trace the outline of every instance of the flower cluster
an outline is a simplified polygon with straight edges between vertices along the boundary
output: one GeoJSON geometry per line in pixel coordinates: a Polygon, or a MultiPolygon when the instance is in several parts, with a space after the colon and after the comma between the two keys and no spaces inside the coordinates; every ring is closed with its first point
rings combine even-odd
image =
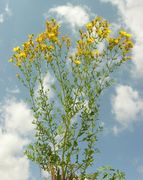
{"type": "Polygon", "coordinates": [[[45,32],[42,33],[37,36],[36,41],[39,43],[43,42],[48,39],[50,41],[54,42],[58,42],[59,28],[59,24],[57,24],[57,23],[53,18],[52,21],[46,21],[46,28],[45,32]]]}
{"type": "Polygon", "coordinates": [[[117,47],[122,50],[123,53],[126,54],[133,48],[133,43],[131,39],[131,34],[128,34],[128,33],[124,31],[120,31],[118,36],[116,37],[118,38],[111,38],[111,36],[108,40],[109,44],[108,48],[111,50],[116,47],[117,47]]]}
{"type": "Polygon", "coordinates": [[[76,51],[75,56],[73,56],[71,57],[74,63],[79,65],[80,64],[81,64],[82,59],[87,60],[91,60],[99,58],[103,58],[101,57],[104,56],[104,52],[103,54],[98,50],[98,46],[102,41],[110,51],[114,50],[114,48],[118,48],[119,51],[120,49],[120,53],[124,55],[124,58],[126,54],[130,52],[130,51],[133,47],[133,43],[131,39],[131,35],[124,31],[120,31],[118,36],[117,38],[111,37],[110,32],[111,34],[110,26],[108,22],[101,17],[96,17],[96,18],[87,24],[86,25],[86,31],[84,31],[80,30],[80,40],[77,41],[76,51]]]}
{"type": "Polygon", "coordinates": [[[109,23],[101,17],[97,16],[94,20],[87,24],[86,23],[86,28],[89,33],[90,35],[90,33],[94,33],[97,37],[103,39],[108,37],[111,31],[109,27],[109,23]]]}
{"type": "MultiPolygon", "coordinates": [[[[80,30],[80,38],[77,42],[76,47],[76,53],[72,56],[71,57],[72,62],[77,65],[80,65],[82,60],[93,60],[101,57],[102,59],[102,53],[98,51],[98,46],[102,41],[106,42],[107,46],[107,48],[111,51],[117,48],[121,51],[121,53],[125,55],[130,52],[131,48],[133,48],[133,43],[131,39],[131,35],[124,31],[120,31],[117,37],[115,38],[110,36],[110,32],[111,32],[109,23],[101,17],[97,16],[95,19],[85,25],[85,30],[80,30]]],[[[42,55],[42,56],[47,62],[51,62],[54,58],[53,53],[57,45],[60,49],[61,49],[64,43],[68,50],[71,46],[71,41],[69,37],[67,36],[60,37],[59,34],[59,24],[53,19],[49,21],[47,19],[46,24],[46,26],[45,31],[41,33],[34,39],[34,35],[33,34],[29,35],[28,39],[29,40],[24,43],[22,48],[18,47],[18,46],[13,49],[14,53],[14,54],[10,60],[10,62],[16,62],[16,66],[21,66],[24,61],[27,60],[31,62],[32,62],[38,57],[42,55]]]]}
{"type": "MultiPolygon", "coordinates": [[[[12,49],[14,53],[11,59],[8,61],[13,62],[17,63],[16,64],[16,66],[20,66],[27,60],[31,61],[31,62],[35,60],[39,55],[43,53],[44,54],[44,58],[49,62],[53,59],[52,54],[51,54],[55,47],[55,44],[58,44],[59,42],[58,38],[59,34],[59,25],[56,21],[52,19],[51,21],[46,20],[46,27],[45,31],[41,33],[34,39],[34,35],[32,34],[28,36],[28,40],[27,41],[23,43],[22,48],[21,48],[18,46],[12,49]]],[[[69,47],[69,44],[68,45],[69,47]]]]}
{"type": "Polygon", "coordinates": [[[86,30],[85,32],[81,30],[79,31],[80,33],[80,37],[81,39],[77,41],[77,50],[74,58],[73,56],[72,59],[75,64],[80,64],[81,62],[79,61],[83,58],[89,60],[89,59],[91,60],[99,57],[101,53],[99,51],[97,47],[98,43],[99,43],[103,40],[104,40],[109,37],[109,35],[111,31],[109,27],[109,23],[101,17],[99,17],[97,16],[94,20],[86,24],[86,30]]]}

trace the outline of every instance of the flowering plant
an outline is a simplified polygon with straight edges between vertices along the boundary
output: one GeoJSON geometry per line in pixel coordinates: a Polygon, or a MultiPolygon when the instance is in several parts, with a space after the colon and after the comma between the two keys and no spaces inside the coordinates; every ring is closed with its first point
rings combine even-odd
{"type": "Polygon", "coordinates": [[[43,171],[47,171],[51,174],[52,180],[68,180],[81,179],[79,180],[90,179],[94,180],[97,179],[125,179],[124,173],[115,170],[110,167],[102,167],[95,171],[96,172],[88,175],[88,168],[92,166],[94,162],[94,154],[99,151],[95,145],[98,139],[98,134],[102,129],[99,122],[97,121],[99,113],[99,98],[103,90],[112,85],[113,79],[109,76],[115,69],[130,58],[128,55],[133,47],[133,43],[131,39],[131,35],[121,29],[116,37],[112,37],[109,23],[101,17],[96,17],[96,18],[87,24],[86,24],[85,28],[79,31],[80,37],[76,44],[74,52],[70,51],[72,50],[71,39],[67,36],[62,36],[59,32],[59,24],[53,19],[46,21],[46,30],[40,34],[35,39],[33,34],[28,36],[28,40],[24,43],[22,48],[16,47],[13,49],[14,53],[10,60],[12,62],[18,67],[19,71],[17,75],[18,78],[24,86],[28,89],[30,97],[30,103],[34,118],[33,123],[35,126],[35,142],[34,142],[28,146],[25,152],[28,158],[40,165],[43,171]],[[49,73],[55,78],[55,82],[46,88],[44,81],[44,79],[49,73]],[[54,97],[50,97],[50,92],[54,92],[54,97]]]}

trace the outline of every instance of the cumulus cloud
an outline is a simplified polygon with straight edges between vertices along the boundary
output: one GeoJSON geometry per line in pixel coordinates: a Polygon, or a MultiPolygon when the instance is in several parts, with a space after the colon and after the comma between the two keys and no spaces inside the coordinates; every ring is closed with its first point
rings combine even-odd
{"type": "Polygon", "coordinates": [[[24,157],[22,153],[23,151],[23,146],[27,144],[27,142],[22,138],[21,138],[15,134],[7,133],[5,134],[0,134],[0,172],[0,176],[2,180],[7,180],[11,179],[18,180],[28,180],[29,176],[29,164],[28,160],[24,157]]]}
{"type": "Polygon", "coordinates": [[[113,128],[113,132],[116,134],[117,134],[122,131],[128,128],[132,128],[132,126],[137,120],[138,122],[138,115],[140,115],[143,111],[143,100],[140,96],[138,92],[131,87],[129,86],[124,85],[120,85],[116,88],[116,92],[114,96],[112,96],[112,105],[113,113],[115,116],[117,123],[118,121],[118,126],[114,126],[113,128]]]}
{"type": "Polygon", "coordinates": [[[90,15],[92,15],[88,7],[86,6],[75,5],[75,6],[69,3],[68,4],[55,7],[56,8],[52,8],[48,11],[49,12],[44,14],[46,18],[47,17],[51,14],[53,14],[53,13],[57,15],[58,20],[62,23],[64,22],[69,24],[72,27],[73,31],[74,31],[76,27],[80,27],[87,23],[89,21],[90,17],[90,15]]]}
{"type": "Polygon", "coordinates": [[[143,14],[143,0],[136,0],[138,1],[130,0],[100,0],[103,2],[109,2],[116,6],[118,10],[118,13],[120,17],[122,22],[124,22],[124,23],[131,31],[135,40],[135,46],[133,50],[133,67],[131,70],[131,74],[136,78],[142,78],[143,76],[143,70],[142,72],[143,66],[143,45],[142,41],[143,37],[143,30],[142,32],[143,26],[143,22],[141,19],[141,18],[143,14]]]}
{"type": "Polygon", "coordinates": [[[23,101],[18,102],[13,98],[14,99],[10,99],[6,100],[5,105],[4,103],[0,109],[2,119],[4,124],[4,128],[5,128],[7,132],[15,133],[21,135],[25,135],[27,133],[31,132],[32,128],[33,128],[32,121],[32,116],[31,112],[27,106],[23,101]]]}
{"type": "Polygon", "coordinates": [[[23,154],[24,147],[29,143],[29,136],[33,130],[32,121],[32,116],[31,112],[27,106],[23,101],[18,101],[14,98],[10,98],[12,99],[8,99],[3,103],[1,103],[0,110],[0,175],[1,179],[6,180],[12,179],[17,180],[28,180],[30,175],[29,172],[29,162],[28,160],[23,154]]]}

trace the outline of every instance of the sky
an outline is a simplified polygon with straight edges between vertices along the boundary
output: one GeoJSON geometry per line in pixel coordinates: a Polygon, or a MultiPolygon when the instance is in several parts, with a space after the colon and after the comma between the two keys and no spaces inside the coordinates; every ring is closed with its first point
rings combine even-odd
{"type": "MultiPolygon", "coordinates": [[[[101,153],[96,156],[96,166],[106,165],[110,165],[125,172],[127,180],[143,180],[143,143],[142,139],[143,135],[143,50],[143,0],[73,0],[69,1],[65,0],[26,0],[22,1],[16,0],[0,0],[0,85],[1,83],[0,92],[0,178],[3,180],[41,180],[46,173],[40,171],[39,167],[27,159],[23,154],[24,148],[32,141],[33,135],[32,114],[25,100],[28,94],[25,88],[20,84],[16,78],[16,68],[9,63],[8,60],[12,54],[13,47],[21,44],[27,39],[27,35],[32,33],[37,34],[44,30],[44,25],[46,17],[53,17],[61,23],[62,27],[62,33],[68,33],[72,39],[78,38],[78,29],[83,27],[89,21],[93,19],[96,15],[102,16],[110,22],[112,28],[115,32],[122,27],[132,34],[135,45],[132,52],[132,59],[117,70],[113,75],[116,81],[114,85],[103,93],[100,100],[100,120],[104,127],[104,131],[101,135],[98,144],[101,153]]],[[[46,78],[46,84],[49,85],[52,78],[46,78]]]]}

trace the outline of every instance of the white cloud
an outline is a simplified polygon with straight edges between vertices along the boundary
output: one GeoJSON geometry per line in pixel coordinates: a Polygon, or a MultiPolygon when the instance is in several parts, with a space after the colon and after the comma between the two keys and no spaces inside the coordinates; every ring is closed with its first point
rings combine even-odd
{"type": "Polygon", "coordinates": [[[2,119],[3,117],[4,124],[4,128],[5,128],[7,132],[12,132],[20,135],[24,135],[32,131],[33,128],[32,121],[33,118],[31,112],[25,103],[22,101],[17,102],[14,98],[13,99],[7,100],[4,105],[0,108],[1,116],[2,119]]]}
{"type": "Polygon", "coordinates": [[[131,70],[131,72],[133,76],[133,77],[138,78],[142,78],[143,76],[143,46],[142,42],[140,42],[138,41],[135,45],[133,51],[133,61],[132,61],[134,65],[134,66],[131,70]]]}
{"type": "Polygon", "coordinates": [[[131,87],[129,86],[121,85],[116,88],[116,93],[113,97],[112,95],[112,105],[113,113],[115,116],[117,123],[118,121],[118,126],[114,126],[113,128],[113,132],[116,134],[117,134],[122,131],[128,128],[132,128],[133,122],[134,124],[137,120],[138,122],[138,115],[140,115],[143,111],[143,99],[139,96],[138,92],[131,87]]]}
{"type": "Polygon", "coordinates": [[[0,148],[0,176],[2,180],[7,180],[11,179],[18,180],[28,180],[29,174],[29,164],[28,160],[24,157],[22,153],[23,151],[23,146],[27,144],[27,142],[23,139],[19,137],[15,134],[7,133],[5,134],[0,134],[0,148]]]}
{"type": "Polygon", "coordinates": [[[6,5],[3,12],[1,13],[0,14],[0,23],[2,24],[5,20],[7,17],[7,16],[11,16],[12,15],[11,11],[9,7],[9,4],[6,4],[6,5]]]}
{"type": "Polygon", "coordinates": [[[118,10],[118,14],[120,15],[121,19],[122,22],[130,29],[133,34],[133,36],[135,40],[135,46],[133,50],[133,68],[131,69],[131,73],[134,77],[139,78],[143,77],[143,70],[142,72],[143,66],[143,45],[142,41],[143,37],[143,30],[142,32],[143,26],[143,22],[141,19],[141,18],[143,15],[143,0],[136,0],[138,1],[130,0],[100,0],[103,2],[109,2],[116,6],[118,10]]]}
{"type": "Polygon", "coordinates": [[[47,12],[49,13],[45,14],[45,17],[48,17],[49,14],[54,13],[57,15],[58,21],[59,19],[61,23],[65,22],[69,24],[72,27],[73,31],[74,31],[76,27],[80,27],[87,23],[89,21],[90,17],[91,14],[89,9],[85,6],[81,6],[77,5],[75,6],[69,3],[68,4],[60,6],[54,7],[56,8],[52,8],[47,12]]]}
{"type": "Polygon", "coordinates": [[[30,142],[29,136],[33,130],[32,121],[32,115],[29,109],[26,104],[22,101],[16,101],[15,97],[10,99],[7,99],[5,102],[0,104],[0,156],[0,176],[2,180],[7,180],[11,179],[18,180],[28,180],[30,175],[29,170],[29,161],[23,154],[24,147],[30,142]]]}
{"type": "Polygon", "coordinates": [[[7,3],[5,7],[5,13],[10,16],[12,13],[10,7],[9,9],[9,4],[7,3]]]}

